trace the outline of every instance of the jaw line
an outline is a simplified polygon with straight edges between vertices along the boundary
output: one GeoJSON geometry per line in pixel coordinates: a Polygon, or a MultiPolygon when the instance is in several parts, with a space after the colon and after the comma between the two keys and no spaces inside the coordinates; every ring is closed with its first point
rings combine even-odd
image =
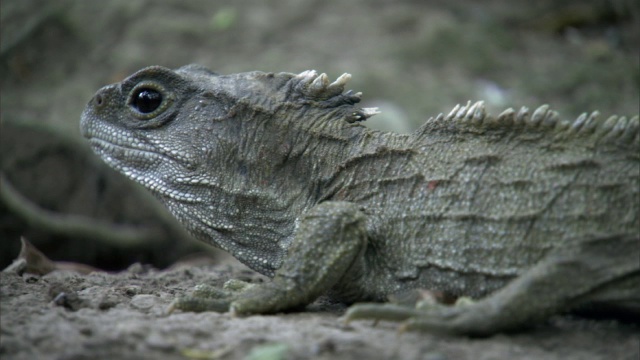
{"type": "MultiPolygon", "coordinates": [[[[133,156],[147,160],[153,158],[163,161],[163,159],[176,163],[185,168],[193,167],[193,163],[186,157],[170,155],[165,152],[153,151],[157,149],[143,149],[130,146],[126,146],[108,141],[95,137],[90,137],[88,139],[94,151],[106,155],[109,159],[113,158],[114,152],[124,152],[126,157],[126,155],[133,156]]],[[[127,167],[131,168],[131,166],[126,166],[109,161],[110,165],[120,169],[127,167]]]]}

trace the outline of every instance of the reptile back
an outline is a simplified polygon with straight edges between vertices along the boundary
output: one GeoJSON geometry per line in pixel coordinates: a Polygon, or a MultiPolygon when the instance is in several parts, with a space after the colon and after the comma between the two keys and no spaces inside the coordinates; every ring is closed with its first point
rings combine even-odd
{"type": "Polygon", "coordinates": [[[374,262],[386,261],[370,268],[385,269],[392,274],[377,274],[376,278],[389,278],[383,289],[414,287],[417,280],[423,288],[444,290],[456,294],[481,296],[500,287],[538,261],[552,249],[597,235],[626,234],[640,235],[639,215],[640,163],[638,153],[638,118],[613,117],[600,120],[597,113],[584,114],[573,122],[558,120],[558,114],[544,106],[530,114],[525,107],[519,113],[509,109],[497,117],[485,114],[482,103],[455,108],[449,115],[431,119],[410,136],[385,137],[362,154],[352,157],[342,165],[343,173],[333,199],[351,201],[361,204],[369,216],[368,228],[371,239],[367,258],[374,262]]]}

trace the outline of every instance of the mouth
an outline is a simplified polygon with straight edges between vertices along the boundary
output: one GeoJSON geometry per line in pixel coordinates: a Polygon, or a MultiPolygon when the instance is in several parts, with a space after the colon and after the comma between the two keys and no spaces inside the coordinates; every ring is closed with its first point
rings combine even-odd
{"type": "Polygon", "coordinates": [[[90,138],[89,141],[93,151],[99,155],[108,165],[120,172],[130,179],[144,186],[154,194],[174,199],[179,201],[192,203],[197,202],[192,196],[171,190],[158,169],[164,163],[170,162],[175,163],[175,160],[163,154],[126,146],[116,144],[97,138],[90,138]]]}
{"type": "Polygon", "coordinates": [[[137,148],[116,144],[88,135],[87,137],[94,152],[98,154],[101,158],[111,166],[119,170],[124,171],[127,169],[127,164],[145,164],[156,163],[163,160],[163,155],[153,152],[137,148]]]}
{"type": "Polygon", "coordinates": [[[193,160],[185,154],[174,152],[167,152],[151,144],[131,138],[131,144],[124,144],[103,139],[88,131],[82,133],[88,140],[93,150],[110,165],[118,169],[122,169],[130,164],[130,167],[137,167],[169,162],[178,164],[178,165],[188,169],[194,168],[195,164],[193,160]]]}

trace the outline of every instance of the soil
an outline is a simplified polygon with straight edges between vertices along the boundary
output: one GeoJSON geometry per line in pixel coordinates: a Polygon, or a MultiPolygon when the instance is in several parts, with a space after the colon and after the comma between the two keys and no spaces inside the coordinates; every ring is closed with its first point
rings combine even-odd
{"type": "MultiPolygon", "coordinates": [[[[408,132],[430,117],[469,100],[483,99],[492,113],[510,106],[549,104],[570,119],[585,111],[599,110],[603,114],[634,115],[640,107],[640,72],[637,45],[640,41],[640,9],[634,1],[544,1],[521,3],[505,0],[473,1],[279,1],[251,2],[247,1],[115,0],[107,2],[14,0],[1,2],[0,83],[0,114],[3,120],[47,125],[79,139],[78,123],[83,107],[100,86],[118,81],[146,65],[162,65],[173,68],[196,62],[224,74],[252,70],[300,72],[309,68],[328,73],[332,79],[347,71],[353,75],[351,89],[364,92],[364,107],[379,106],[383,113],[375,126],[408,132]]],[[[345,324],[340,318],[346,306],[322,300],[296,312],[264,316],[237,317],[215,313],[166,313],[170,301],[202,282],[219,286],[228,278],[269,281],[225,257],[217,257],[215,264],[176,263],[170,251],[162,251],[171,267],[160,270],[148,264],[134,264],[118,272],[95,272],[85,275],[61,270],[43,276],[0,272],[0,358],[5,359],[508,359],[640,359],[640,328],[637,324],[559,316],[526,331],[477,339],[398,332],[397,324],[365,321],[345,324]]],[[[0,240],[0,250],[6,251],[19,240],[12,236],[0,240]]],[[[54,180],[59,169],[49,168],[37,178],[54,180]]],[[[86,235],[72,253],[82,253],[81,243],[93,243],[86,235]]],[[[71,256],[55,260],[89,261],[71,256]]],[[[0,216],[0,229],[10,225],[0,216]]]]}
{"type": "Polygon", "coordinates": [[[507,359],[639,359],[640,332],[637,326],[611,321],[600,321],[559,316],[546,323],[518,334],[503,334],[481,339],[446,337],[417,333],[400,333],[396,324],[381,322],[375,326],[370,320],[345,324],[340,318],[345,305],[317,301],[303,311],[273,315],[238,317],[210,312],[204,313],[167,313],[168,306],[175,297],[202,283],[218,286],[229,278],[257,281],[264,280],[238,265],[222,265],[198,267],[184,265],[161,271],[134,263],[128,270],[115,274],[96,272],[86,275],[61,271],[41,276],[0,273],[2,328],[1,358],[6,359],[241,359],[507,359]]]}

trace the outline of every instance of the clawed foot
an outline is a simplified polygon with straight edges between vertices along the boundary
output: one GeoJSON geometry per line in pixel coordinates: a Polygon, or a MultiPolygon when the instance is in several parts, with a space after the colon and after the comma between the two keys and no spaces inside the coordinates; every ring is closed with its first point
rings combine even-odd
{"type": "Polygon", "coordinates": [[[476,303],[467,298],[460,298],[453,307],[432,302],[420,302],[413,308],[406,306],[388,303],[384,304],[367,303],[354,305],[349,308],[344,317],[347,322],[355,320],[366,319],[402,322],[399,331],[413,330],[443,334],[482,336],[493,332],[491,325],[491,317],[482,307],[480,303],[476,303]]]}
{"type": "Polygon", "coordinates": [[[177,299],[172,302],[167,311],[169,314],[176,310],[180,310],[190,312],[200,312],[211,311],[223,313],[229,311],[233,301],[237,299],[240,294],[256,285],[239,280],[232,279],[226,282],[222,289],[213,286],[202,284],[195,286],[191,294],[177,299]]]}

